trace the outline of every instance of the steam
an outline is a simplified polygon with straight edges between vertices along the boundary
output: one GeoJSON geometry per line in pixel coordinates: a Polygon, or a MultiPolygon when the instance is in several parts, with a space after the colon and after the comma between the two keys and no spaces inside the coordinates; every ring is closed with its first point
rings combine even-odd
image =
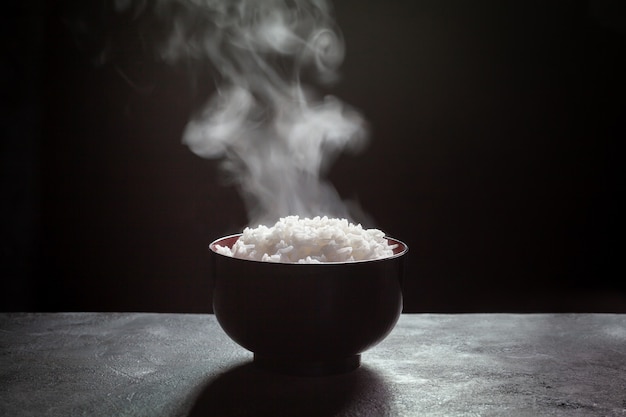
{"type": "MultiPolygon", "coordinates": [[[[367,139],[366,123],[358,112],[332,96],[321,97],[301,80],[306,76],[312,76],[319,84],[330,84],[338,80],[337,70],[344,57],[344,42],[333,21],[329,4],[324,0],[158,0],[152,4],[154,13],[168,25],[168,33],[160,51],[162,60],[172,63],[190,60],[209,60],[217,72],[216,91],[203,108],[189,123],[184,133],[183,142],[200,157],[221,159],[223,167],[242,192],[251,224],[268,224],[288,215],[312,216],[321,215],[350,218],[347,207],[331,184],[324,179],[324,174],[337,155],[344,150],[359,150],[367,139]]],[[[116,10],[142,13],[147,6],[147,1],[116,0],[116,10]]]]}

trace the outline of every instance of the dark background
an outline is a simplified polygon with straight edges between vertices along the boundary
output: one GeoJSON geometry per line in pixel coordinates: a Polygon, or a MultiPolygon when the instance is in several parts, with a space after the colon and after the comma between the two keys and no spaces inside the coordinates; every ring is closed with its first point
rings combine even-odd
{"type": "MultiPolygon", "coordinates": [[[[621,1],[599,0],[589,1],[335,0],[335,16],[345,36],[347,51],[342,80],[331,92],[362,111],[373,127],[372,143],[360,155],[340,157],[328,175],[344,198],[356,199],[381,229],[410,245],[405,291],[405,312],[578,311],[626,311],[626,294],[623,238],[625,137],[626,15],[621,1]]],[[[2,77],[1,242],[2,306],[4,310],[210,312],[210,267],[207,246],[215,238],[238,231],[246,225],[245,209],[235,189],[223,184],[216,161],[202,160],[180,142],[185,123],[212,90],[211,74],[186,65],[169,66],[154,58],[136,34],[142,17],[113,16],[106,2],[39,1],[4,5],[2,77]]]]}

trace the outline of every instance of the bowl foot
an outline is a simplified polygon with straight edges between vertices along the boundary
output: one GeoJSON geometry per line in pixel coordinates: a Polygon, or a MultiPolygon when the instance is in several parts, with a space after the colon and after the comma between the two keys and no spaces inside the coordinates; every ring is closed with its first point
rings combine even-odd
{"type": "Polygon", "coordinates": [[[315,361],[299,361],[283,357],[266,355],[254,353],[254,364],[258,367],[265,370],[276,373],[301,376],[325,376],[346,373],[358,368],[360,364],[361,355],[359,354],[343,358],[315,361]]]}

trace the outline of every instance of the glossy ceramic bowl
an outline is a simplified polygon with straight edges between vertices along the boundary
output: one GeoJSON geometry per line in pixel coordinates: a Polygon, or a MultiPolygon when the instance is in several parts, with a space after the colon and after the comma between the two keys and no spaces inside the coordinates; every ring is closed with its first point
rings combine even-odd
{"type": "Polygon", "coordinates": [[[384,339],[394,327],[402,310],[402,281],[405,258],[408,251],[407,245],[395,239],[387,238],[390,243],[398,245],[391,257],[368,261],[314,264],[275,263],[238,259],[215,252],[215,245],[232,247],[240,235],[233,235],[218,239],[210,245],[214,270],[213,310],[221,327],[234,341],[254,354],[254,361],[258,366],[284,373],[318,375],[346,372],[359,366],[361,353],[384,339]]]}

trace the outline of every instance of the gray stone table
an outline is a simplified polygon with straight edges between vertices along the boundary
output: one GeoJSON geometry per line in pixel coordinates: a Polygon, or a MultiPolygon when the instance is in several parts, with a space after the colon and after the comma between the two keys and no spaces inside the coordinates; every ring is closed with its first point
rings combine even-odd
{"type": "Polygon", "coordinates": [[[260,370],[251,364],[252,355],[232,342],[222,331],[212,315],[121,313],[21,314],[0,314],[0,416],[327,416],[626,416],[626,315],[598,314],[531,314],[403,315],[392,333],[381,343],[363,354],[361,367],[351,373],[328,377],[301,377],[277,375],[260,370]]]}

